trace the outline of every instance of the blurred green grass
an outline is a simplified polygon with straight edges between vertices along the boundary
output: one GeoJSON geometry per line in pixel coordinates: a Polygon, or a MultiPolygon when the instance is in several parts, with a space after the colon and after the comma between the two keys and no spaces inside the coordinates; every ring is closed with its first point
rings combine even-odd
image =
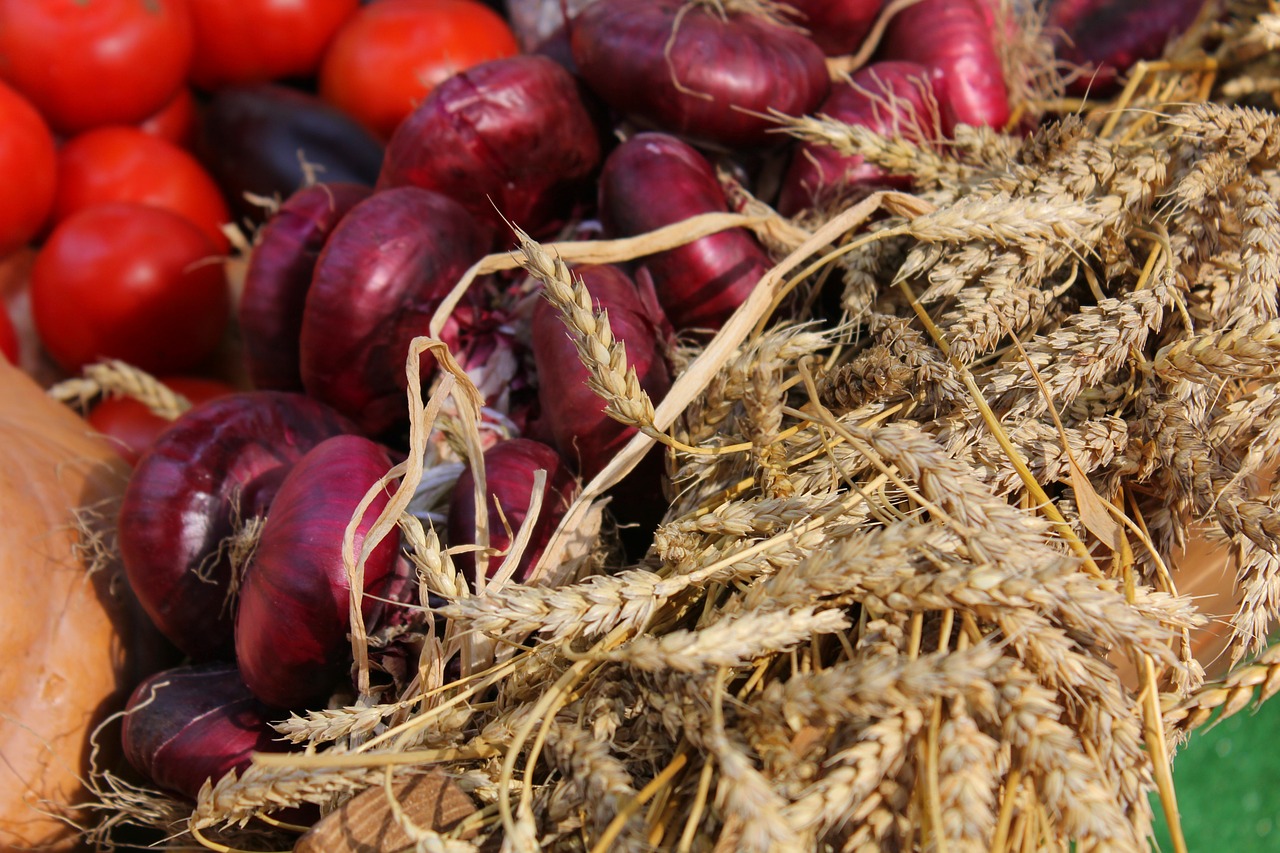
{"type": "MultiPolygon", "coordinates": [[[[1173,762],[1174,781],[1183,830],[1190,853],[1202,851],[1230,851],[1234,853],[1280,851],[1280,697],[1264,703],[1256,712],[1246,710],[1210,728],[1199,730],[1176,755],[1173,762]]],[[[1173,849],[1158,800],[1153,797],[1159,851],[1167,853],[1173,849]]]]}

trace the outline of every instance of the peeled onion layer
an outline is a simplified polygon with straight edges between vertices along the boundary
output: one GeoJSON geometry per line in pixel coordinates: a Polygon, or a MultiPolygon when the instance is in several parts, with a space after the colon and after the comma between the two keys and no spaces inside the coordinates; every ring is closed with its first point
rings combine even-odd
{"type": "Polygon", "coordinates": [[[923,0],[900,11],[890,22],[876,59],[913,62],[929,67],[940,109],[941,125],[944,134],[951,137],[957,124],[1002,128],[1009,120],[1010,112],[1002,65],[996,49],[996,35],[984,0],[923,0]]]}
{"type": "MultiPolygon", "coordinates": [[[[250,691],[268,706],[296,709],[328,698],[350,664],[350,584],[343,557],[344,533],[366,491],[388,472],[392,463],[384,448],[361,436],[347,435],[323,441],[297,462],[281,484],[262,529],[254,555],[245,572],[239,598],[235,635],[240,674],[250,691]]],[[[375,546],[365,565],[361,612],[368,626],[380,615],[385,586],[394,580],[400,538],[395,530],[375,546]]],[[[384,489],[365,510],[354,534],[354,554],[359,556],[366,536],[391,496],[384,489]]]]}
{"type": "Polygon", "coordinates": [[[884,0],[786,0],[786,5],[796,13],[791,17],[801,26],[808,30],[809,36],[827,56],[839,56],[856,52],[869,32],[884,4],[884,0]]]}
{"type": "MultiPolygon", "coordinates": [[[[405,362],[411,339],[426,332],[431,315],[470,265],[485,253],[488,243],[482,230],[462,205],[438,193],[410,186],[381,190],[358,204],[336,225],[317,262],[304,308],[300,341],[300,368],[306,392],[352,418],[366,434],[378,437],[407,421],[405,362]]],[[[434,358],[424,354],[420,365],[424,387],[434,371],[434,358]]],[[[457,332],[457,322],[445,328],[446,339],[457,332]]],[[[449,343],[454,353],[464,349],[455,338],[449,343]]]]}
{"type": "Polygon", "coordinates": [[[1048,4],[1047,31],[1053,35],[1058,58],[1081,67],[1081,74],[1071,83],[1070,90],[1077,93],[1104,94],[1115,86],[1118,76],[1140,60],[1158,58],[1169,43],[1191,27],[1204,5],[1204,0],[1167,0],[1157,3],[1134,3],[1129,0],[1057,0],[1048,4]]]}
{"type": "MultiPolygon", "coordinates": [[[[634,236],[705,213],[728,211],[728,202],[709,162],[691,146],[670,135],[644,132],[623,143],[608,156],[600,180],[600,214],[606,229],[613,236],[634,236]]],[[[718,328],[746,298],[772,264],[761,246],[746,229],[735,228],[700,238],[690,244],[643,258],[641,263],[652,278],[660,305],[676,329],[718,328]]]]}
{"type": "Polygon", "coordinates": [[[257,478],[277,467],[293,464],[322,440],[354,430],[354,425],[325,405],[301,395],[282,392],[260,391],[234,394],[208,401],[184,413],[143,453],[126,487],[119,520],[119,545],[127,576],[149,618],[169,640],[197,661],[229,656],[233,647],[233,622],[227,602],[232,570],[229,555],[220,547],[232,532],[242,490],[257,478]]]}
{"type": "MultiPolygon", "coordinates": [[[[547,472],[540,510],[531,536],[512,577],[517,582],[524,582],[573,499],[578,484],[568,466],[556,451],[549,446],[529,439],[517,438],[498,442],[484,452],[483,459],[487,489],[489,494],[487,523],[490,548],[505,552],[513,540],[507,534],[504,517],[514,536],[527,518],[533,492],[535,474],[540,468],[547,472]]],[[[452,493],[447,524],[449,547],[475,544],[477,539],[475,491],[475,475],[469,467],[457,481],[452,493]]],[[[474,552],[465,552],[454,555],[454,563],[474,586],[477,568],[474,552]]],[[[489,557],[486,577],[491,576],[502,563],[502,557],[489,557]]]]}
{"type": "Polygon", "coordinates": [[[123,722],[122,739],[125,755],[132,766],[160,787],[194,801],[206,780],[216,781],[232,770],[243,771],[251,762],[252,752],[287,752],[289,745],[280,741],[270,725],[273,712],[250,693],[234,663],[212,663],[181,667],[157,673],[139,684],[130,696],[123,722]]]}
{"type": "MultiPolygon", "coordinates": [[[[848,125],[865,127],[884,136],[900,137],[918,144],[938,137],[938,108],[926,67],[911,62],[887,61],[866,66],[854,74],[847,83],[833,85],[831,93],[819,108],[818,113],[848,125]]],[[[907,189],[910,184],[910,177],[890,174],[876,164],[866,162],[861,155],[845,155],[830,146],[816,143],[803,143],[797,147],[783,182],[778,204],[778,211],[788,217],[856,187],[907,189]]]]}
{"type": "Polygon", "coordinates": [[[773,109],[788,115],[807,115],[828,92],[829,80],[823,52],[805,35],[759,16],[732,11],[722,16],[718,11],[682,0],[598,0],[570,21],[571,50],[584,80],[609,106],[645,125],[703,142],[734,148],[758,147],[779,139],[767,131],[777,126],[766,114],[773,109]]]}
{"type": "Polygon", "coordinates": [[[220,89],[202,111],[197,154],[218,183],[236,215],[259,223],[267,218],[267,209],[244,198],[247,192],[263,198],[286,198],[309,182],[304,162],[314,167],[321,180],[373,186],[381,166],[384,146],[366,130],[337,108],[306,92],[280,85],[264,84],[220,89]]]}
{"type": "Polygon", "coordinates": [[[554,61],[542,56],[524,55],[488,62],[454,75],[432,91],[422,104],[398,127],[389,144],[379,182],[380,188],[410,185],[442,193],[464,205],[476,218],[502,234],[509,233],[508,221],[537,236],[561,223],[601,158],[598,131],[580,98],[574,77],[554,61]]]}
{"type": "Polygon", "coordinates": [[[297,191],[286,200],[261,229],[247,268],[239,310],[239,318],[247,368],[254,386],[261,390],[303,391],[299,363],[299,348],[303,310],[317,260],[329,235],[349,210],[372,193],[369,187],[348,183],[315,184],[297,191]]]}
{"type": "MultiPolygon", "coordinates": [[[[544,299],[535,307],[532,320],[533,349],[542,417],[549,427],[560,455],[573,464],[582,478],[589,481],[606,466],[637,431],[635,427],[624,425],[605,414],[606,401],[588,387],[589,372],[579,357],[577,349],[556,308],[544,299]]],[[[654,318],[643,304],[636,286],[619,268],[609,265],[587,265],[573,268],[573,274],[581,278],[592,300],[595,311],[606,310],[614,338],[625,345],[628,366],[634,369],[641,387],[657,405],[670,387],[671,379],[659,348],[661,320],[654,318]]]]}

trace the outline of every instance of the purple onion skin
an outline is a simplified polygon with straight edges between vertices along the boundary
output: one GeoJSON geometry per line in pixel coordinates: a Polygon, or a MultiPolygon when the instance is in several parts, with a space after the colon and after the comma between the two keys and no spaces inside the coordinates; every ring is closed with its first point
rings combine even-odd
{"type": "Polygon", "coordinates": [[[290,749],[269,725],[278,716],[255,698],[244,684],[234,663],[214,663],[176,668],[155,674],[138,685],[129,699],[121,733],[125,755],[132,766],[161,787],[194,800],[207,779],[216,781],[232,770],[241,771],[250,764],[253,752],[282,752],[290,749]]]}
{"type": "Polygon", "coordinates": [[[884,4],[884,0],[787,0],[787,4],[798,13],[793,19],[809,31],[809,36],[827,56],[839,56],[856,52],[869,32],[884,4]]]}
{"type": "MultiPolygon", "coordinates": [[[[726,212],[729,205],[711,166],[702,155],[682,141],[666,134],[640,133],[617,148],[607,157],[600,181],[600,213],[606,229],[612,236],[632,236],[709,212],[726,212]]],[[[772,266],[766,252],[746,229],[731,229],[698,239],[690,244],[650,256],[641,262],[652,277],[661,306],[676,329],[705,328],[716,329],[745,300],[764,273],[772,266]]]]}
{"type": "Polygon", "coordinates": [[[217,181],[235,214],[259,223],[267,218],[265,209],[244,199],[246,192],[266,197],[287,197],[303,186],[307,180],[299,156],[322,168],[321,177],[328,182],[347,182],[373,186],[383,158],[383,145],[351,118],[312,94],[272,83],[245,87],[232,87],[217,92],[203,110],[196,153],[217,181]]]}
{"type": "Polygon", "coordinates": [[[1105,94],[1115,88],[1118,76],[1139,60],[1158,58],[1168,43],[1183,33],[1193,24],[1204,5],[1204,0],[1163,0],[1159,2],[1133,2],[1129,0],[1057,0],[1049,4],[1048,31],[1055,34],[1055,46],[1058,57],[1084,68],[1084,72],[1069,88],[1078,93],[1105,94]]]}
{"type": "Polygon", "coordinates": [[[233,647],[233,621],[225,602],[232,572],[228,559],[217,553],[219,544],[230,534],[241,490],[273,468],[292,464],[324,439],[356,430],[354,425],[325,405],[295,393],[260,391],[239,393],[213,399],[184,413],[142,454],[126,488],[120,515],[119,542],[126,574],[145,611],[162,634],[197,662],[229,656],[233,647]]]}
{"type": "MultiPolygon", "coordinates": [[[[300,368],[306,392],[352,418],[367,435],[380,436],[407,420],[405,361],[411,339],[426,332],[431,315],[470,265],[486,253],[488,237],[461,205],[441,194],[410,186],[382,190],[356,205],[337,225],[318,259],[304,309],[300,342],[300,368]]],[[[421,362],[424,387],[434,369],[434,360],[427,354],[421,362]]]]}
{"type": "MultiPolygon", "coordinates": [[[[544,299],[534,310],[532,322],[533,349],[541,410],[563,459],[578,462],[576,467],[583,480],[590,480],[611,461],[637,431],[605,415],[605,401],[587,386],[589,372],[581,362],[574,344],[556,309],[544,299]]],[[[625,344],[628,366],[634,368],[641,385],[656,405],[665,395],[672,381],[659,349],[660,325],[646,310],[635,284],[619,268],[608,265],[587,265],[572,270],[583,281],[597,311],[606,309],[614,337],[625,344]]]]}
{"type": "MultiPolygon", "coordinates": [[[[322,442],[294,465],[277,492],[242,584],[236,621],[236,654],[242,679],[251,692],[267,705],[280,708],[298,708],[327,699],[349,665],[350,586],[342,558],[344,533],[366,491],[392,468],[390,459],[383,447],[361,436],[345,435],[322,442]]],[[[367,625],[379,616],[383,604],[374,596],[381,596],[395,566],[400,542],[395,530],[375,547],[365,564],[363,612],[367,625]]],[[[366,509],[354,535],[354,554],[359,554],[367,533],[390,498],[384,490],[366,509]]]]}
{"type": "Polygon", "coordinates": [[[289,197],[262,229],[247,268],[239,312],[247,370],[255,387],[262,390],[303,391],[299,365],[299,345],[303,309],[317,259],[329,235],[348,211],[371,194],[371,189],[356,183],[316,184],[299,190],[289,197]]]}
{"type": "Polygon", "coordinates": [[[898,60],[918,63],[930,69],[935,93],[938,99],[943,133],[951,137],[957,124],[1002,128],[1009,120],[1010,110],[1001,62],[996,52],[993,19],[983,0],[923,0],[897,13],[889,25],[877,56],[881,60],[898,60]]]}
{"type": "Polygon", "coordinates": [[[776,123],[761,115],[772,109],[791,115],[808,114],[826,95],[830,82],[822,51],[804,35],[756,16],[730,12],[726,18],[702,6],[687,7],[683,0],[599,0],[580,12],[570,23],[572,52],[584,80],[606,103],[640,123],[699,141],[732,148],[749,148],[777,142],[776,123]]]}
{"type": "MultiPolygon", "coordinates": [[[[817,112],[848,124],[866,127],[882,135],[897,136],[916,142],[931,140],[938,136],[936,101],[933,96],[928,68],[914,63],[889,61],[866,66],[852,76],[849,84],[837,84],[817,112]]],[[[909,177],[889,174],[875,164],[866,162],[861,155],[843,155],[830,146],[805,143],[798,146],[783,182],[778,204],[778,211],[789,217],[821,203],[823,199],[855,187],[907,189],[911,182],[909,177]]]]}
{"type": "MultiPolygon", "coordinates": [[[[526,579],[572,501],[578,484],[566,463],[552,447],[530,439],[518,438],[498,442],[484,452],[484,460],[488,500],[488,521],[489,543],[492,548],[504,550],[512,543],[501,520],[505,517],[513,533],[517,533],[526,517],[533,491],[535,472],[540,469],[548,471],[542,503],[531,537],[513,575],[515,581],[522,582],[526,579]]],[[[447,524],[449,547],[476,543],[475,477],[469,468],[459,479],[453,490],[447,524]]],[[[476,561],[473,553],[461,553],[454,558],[455,564],[474,586],[476,574],[476,561]]],[[[487,576],[493,574],[501,564],[502,556],[489,557],[487,576]]]]}
{"type": "Polygon", "coordinates": [[[476,219],[491,226],[498,233],[509,233],[506,220],[537,236],[560,224],[602,157],[598,131],[579,97],[575,78],[553,60],[542,56],[522,55],[488,62],[454,75],[436,88],[398,128],[390,141],[378,184],[379,188],[409,185],[439,192],[461,203],[476,219]]]}

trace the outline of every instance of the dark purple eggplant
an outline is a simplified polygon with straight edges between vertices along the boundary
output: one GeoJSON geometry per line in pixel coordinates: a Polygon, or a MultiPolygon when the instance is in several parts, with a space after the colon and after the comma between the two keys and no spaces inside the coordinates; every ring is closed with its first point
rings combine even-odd
{"type": "Polygon", "coordinates": [[[283,86],[268,84],[224,89],[216,93],[203,111],[197,153],[226,195],[234,213],[260,223],[265,217],[264,209],[245,200],[245,193],[286,198],[307,182],[301,160],[318,167],[317,180],[373,185],[381,168],[383,145],[351,118],[315,96],[283,86]]]}
{"type": "Polygon", "coordinates": [[[196,406],[176,419],[142,455],[125,490],[119,521],[119,544],[126,574],[144,609],[161,632],[196,661],[229,656],[233,646],[233,620],[226,602],[231,576],[229,557],[220,547],[233,531],[235,515],[241,515],[240,495],[247,490],[255,507],[268,506],[274,486],[258,479],[274,468],[292,464],[323,439],[354,431],[355,426],[325,405],[298,394],[262,391],[231,394],[196,406]]]}
{"type": "Polygon", "coordinates": [[[239,308],[239,318],[248,372],[255,387],[262,390],[303,391],[299,365],[299,343],[304,305],[316,262],[330,233],[349,210],[371,194],[372,190],[360,184],[316,184],[296,191],[270,219],[263,228],[250,258],[239,308]]]}
{"type": "Polygon", "coordinates": [[[457,74],[438,86],[398,128],[390,141],[379,182],[379,188],[411,185],[442,193],[461,203],[480,221],[503,233],[508,229],[504,219],[538,236],[562,223],[571,202],[580,195],[601,157],[598,132],[580,99],[575,78],[554,61],[543,56],[523,55],[487,62],[457,74]]]}
{"type": "Polygon", "coordinates": [[[269,724],[277,715],[253,696],[242,680],[235,664],[215,663],[174,668],[154,675],[139,684],[129,699],[121,736],[126,758],[136,769],[160,787],[194,801],[207,779],[215,782],[232,770],[242,771],[250,764],[252,752],[287,752],[291,745],[280,740],[269,724]]]}

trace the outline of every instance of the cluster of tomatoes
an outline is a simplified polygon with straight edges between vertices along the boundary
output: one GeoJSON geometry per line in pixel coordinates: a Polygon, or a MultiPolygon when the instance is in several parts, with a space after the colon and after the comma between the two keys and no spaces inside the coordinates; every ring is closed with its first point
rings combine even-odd
{"type": "MultiPolygon", "coordinates": [[[[163,377],[204,371],[225,338],[233,301],[224,263],[237,191],[216,181],[195,144],[205,104],[226,89],[279,80],[339,108],[382,142],[434,85],[463,68],[518,52],[516,40],[501,14],[478,0],[79,0],[0,0],[0,268],[20,267],[19,284],[6,286],[5,300],[36,334],[21,346],[8,310],[0,303],[0,350],[14,363],[34,349],[68,375],[99,359],[116,358],[163,377]]],[[[225,388],[217,383],[178,381],[179,390],[200,399],[225,388]]],[[[114,400],[97,414],[100,429],[120,410],[141,409],[131,401],[114,400]]]]}

